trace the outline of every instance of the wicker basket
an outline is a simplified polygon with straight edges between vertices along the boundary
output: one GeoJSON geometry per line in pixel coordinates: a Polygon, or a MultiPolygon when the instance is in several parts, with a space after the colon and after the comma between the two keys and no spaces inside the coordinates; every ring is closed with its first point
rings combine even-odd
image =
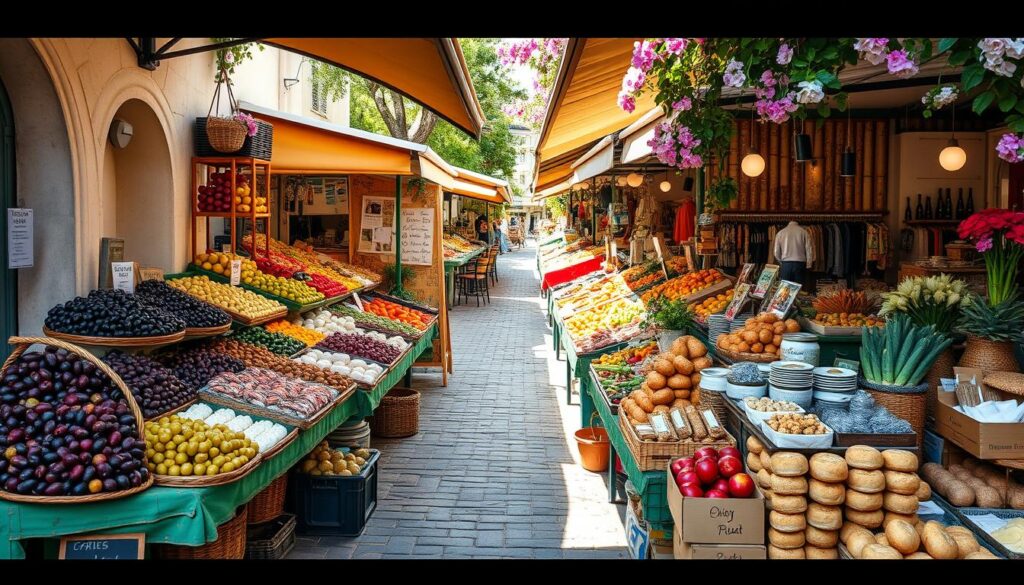
{"type": "Polygon", "coordinates": [[[937,409],[938,398],[937,397],[938,388],[941,384],[941,378],[951,378],[953,375],[953,368],[956,363],[954,358],[953,349],[951,347],[940,353],[933,365],[928,371],[925,378],[928,388],[926,395],[926,415],[928,420],[934,420],[937,409]]]}
{"type": "Polygon", "coordinates": [[[246,506],[238,508],[235,517],[217,527],[217,540],[197,547],[174,545],[154,545],[156,556],[161,559],[189,560],[200,559],[216,559],[239,560],[245,558],[247,517],[246,506]]]}
{"type": "Polygon", "coordinates": [[[246,506],[247,524],[259,524],[273,520],[283,514],[287,487],[287,474],[285,473],[273,481],[263,490],[254,497],[246,506]]]}
{"type": "Polygon", "coordinates": [[[226,154],[234,153],[240,150],[245,142],[247,131],[245,124],[232,118],[212,117],[206,119],[206,133],[208,142],[213,149],[226,154]]]}
{"type": "Polygon", "coordinates": [[[247,532],[246,559],[275,560],[285,558],[295,545],[296,516],[292,514],[283,514],[272,522],[256,526],[251,525],[247,532]]]}
{"type": "Polygon", "coordinates": [[[862,377],[858,383],[874,398],[877,403],[889,410],[892,414],[909,422],[917,436],[916,441],[917,448],[921,450],[924,434],[928,386],[926,382],[912,387],[888,386],[867,381],[862,377]]]}
{"type": "Polygon", "coordinates": [[[383,397],[379,406],[370,420],[371,431],[374,436],[398,438],[412,436],[418,432],[420,401],[420,392],[408,388],[396,387],[383,397]]]}
{"type": "Polygon", "coordinates": [[[691,402],[696,405],[699,405],[701,409],[710,409],[721,424],[728,420],[728,415],[729,411],[726,404],[727,398],[724,391],[716,391],[698,388],[693,389],[691,396],[691,402]]]}
{"type": "Polygon", "coordinates": [[[1015,356],[1013,342],[998,342],[974,336],[968,336],[965,351],[957,365],[961,367],[970,367],[990,371],[1020,372],[1020,367],[1015,356]]]}
{"type": "Polygon", "coordinates": [[[640,471],[664,471],[670,460],[693,455],[700,447],[708,446],[718,449],[728,446],[736,446],[736,441],[728,432],[724,440],[708,442],[695,442],[690,440],[674,442],[643,441],[638,436],[630,423],[626,419],[625,411],[620,411],[619,418],[620,429],[637,466],[640,471]]]}

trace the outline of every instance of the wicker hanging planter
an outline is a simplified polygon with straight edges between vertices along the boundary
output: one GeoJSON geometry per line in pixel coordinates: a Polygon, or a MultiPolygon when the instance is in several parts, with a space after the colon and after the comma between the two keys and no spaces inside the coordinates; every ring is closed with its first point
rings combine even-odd
{"type": "Polygon", "coordinates": [[[205,129],[210,146],[217,151],[226,154],[238,152],[244,145],[248,130],[246,124],[234,117],[238,110],[238,106],[233,94],[227,71],[221,70],[219,75],[216,89],[213,97],[206,121],[205,129]],[[226,85],[230,111],[228,118],[215,115],[219,112],[219,100],[222,85],[226,85]]]}
{"type": "Polygon", "coordinates": [[[1013,342],[1007,341],[994,341],[975,336],[968,336],[965,351],[958,364],[959,367],[968,367],[977,368],[987,371],[1020,372],[1020,368],[1015,355],[1013,342]]]}

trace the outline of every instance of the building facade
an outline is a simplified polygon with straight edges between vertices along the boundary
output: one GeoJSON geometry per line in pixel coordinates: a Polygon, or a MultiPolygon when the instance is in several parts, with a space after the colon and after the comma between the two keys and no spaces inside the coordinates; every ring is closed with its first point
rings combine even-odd
{"type": "Polygon", "coordinates": [[[539,135],[538,130],[514,123],[509,128],[516,142],[516,163],[514,171],[514,184],[519,188],[513,198],[511,213],[523,216],[526,220],[529,227],[529,217],[534,216],[534,222],[541,218],[543,213],[543,206],[538,206],[532,203],[533,194],[531,189],[535,164],[535,152],[539,135]]]}

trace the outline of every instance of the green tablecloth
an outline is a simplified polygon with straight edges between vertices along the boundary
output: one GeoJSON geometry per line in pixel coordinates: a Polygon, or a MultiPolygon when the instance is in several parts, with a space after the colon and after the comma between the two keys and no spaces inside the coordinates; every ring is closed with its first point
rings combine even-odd
{"type": "Polygon", "coordinates": [[[124,533],[145,532],[147,542],[199,546],[215,540],[217,526],[233,517],[236,509],[247,502],[295,464],[340,424],[352,417],[362,418],[371,415],[383,396],[399,381],[422,351],[429,346],[437,331],[436,323],[370,392],[358,391],[311,428],[299,434],[293,442],[272,459],[262,463],[250,474],[238,481],[222,486],[203,488],[153,487],[136,495],[111,501],[72,505],[48,505],[0,502],[0,559],[24,558],[25,552],[19,541],[32,538],[49,538],[82,533],[124,533]]]}

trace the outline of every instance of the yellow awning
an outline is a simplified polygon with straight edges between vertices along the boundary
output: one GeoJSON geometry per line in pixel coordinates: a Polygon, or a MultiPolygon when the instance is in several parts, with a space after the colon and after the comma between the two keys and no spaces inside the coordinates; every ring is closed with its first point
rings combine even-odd
{"type": "Polygon", "coordinates": [[[484,119],[460,46],[455,38],[270,38],[260,41],[294,52],[329,63],[375,81],[396,91],[419,103],[474,137],[479,137],[484,119]]]}
{"type": "Polygon", "coordinates": [[[600,139],[631,124],[655,105],[653,92],[647,92],[637,100],[636,107],[632,113],[627,113],[618,106],[617,97],[623,77],[630,66],[635,38],[579,38],[569,40],[549,103],[539,139],[537,153],[538,164],[600,139]]]}

